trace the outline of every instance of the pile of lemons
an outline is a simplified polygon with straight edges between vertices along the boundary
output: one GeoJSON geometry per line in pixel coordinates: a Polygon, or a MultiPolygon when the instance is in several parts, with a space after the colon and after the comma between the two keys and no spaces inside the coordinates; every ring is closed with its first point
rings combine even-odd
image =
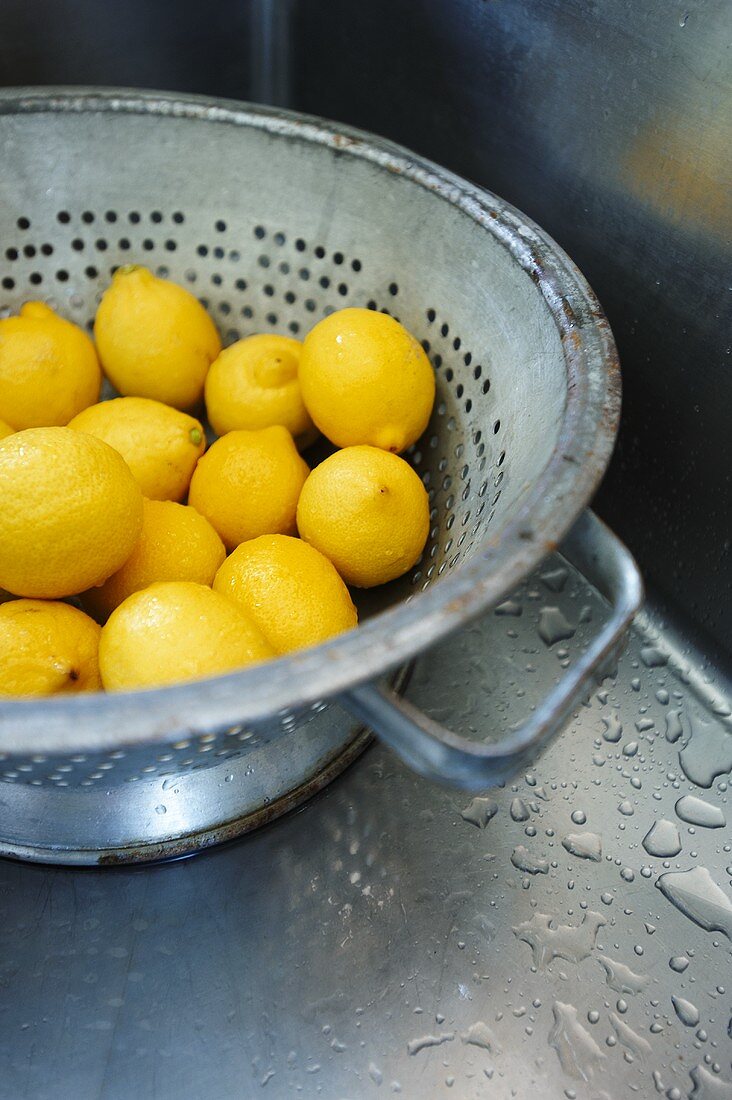
{"type": "Polygon", "coordinates": [[[358,625],[348,586],[372,588],[408,572],[423,552],[430,525],[428,496],[419,477],[400,455],[423,433],[432,410],[436,388],[432,368],[420,344],[393,318],[370,310],[348,307],[316,323],[303,342],[279,335],[251,335],[223,350],[215,326],[199,301],[183,288],[137,265],[118,269],[97,310],[93,340],[40,301],[25,304],[18,315],[0,320],[0,590],[0,695],[45,695],[82,691],[146,688],[219,674],[321,642],[358,625]],[[311,470],[300,453],[322,433],[337,449],[311,470]],[[204,423],[193,414],[203,402],[216,439],[207,450],[204,423]],[[103,373],[121,396],[99,402],[103,373]]]}

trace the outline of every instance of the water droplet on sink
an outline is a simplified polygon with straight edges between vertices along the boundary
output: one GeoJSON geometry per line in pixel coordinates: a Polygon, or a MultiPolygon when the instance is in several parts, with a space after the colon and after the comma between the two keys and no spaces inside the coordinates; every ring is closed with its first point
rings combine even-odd
{"type": "Polygon", "coordinates": [[[549,864],[547,860],[540,857],[535,857],[524,845],[519,845],[513,851],[511,857],[511,863],[518,869],[524,872],[532,875],[541,874],[548,874],[549,868],[549,864]]]}
{"type": "Polygon", "coordinates": [[[671,1000],[677,1016],[682,1023],[688,1027],[695,1027],[699,1023],[700,1015],[698,1009],[690,1002],[683,998],[672,995],[671,1000]]]}
{"type": "Polygon", "coordinates": [[[617,743],[622,736],[623,728],[617,715],[613,715],[608,718],[603,718],[602,720],[606,728],[603,732],[603,737],[605,741],[612,743],[617,743]]]}
{"type": "Polygon", "coordinates": [[[689,965],[690,960],[685,956],[674,956],[669,961],[669,965],[671,969],[678,973],[683,973],[689,965]]]}
{"type": "Polygon", "coordinates": [[[512,801],[510,807],[510,815],[513,820],[517,822],[523,822],[529,820],[530,815],[527,806],[521,798],[516,797],[512,801]]]}
{"type": "Polygon", "coordinates": [[[712,829],[721,828],[726,825],[726,819],[721,809],[704,800],[692,795],[684,795],[676,802],[675,810],[680,819],[686,823],[697,826],[712,829]]]}
{"type": "Polygon", "coordinates": [[[496,813],[498,809],[497,803],[491,798],[479,796],[473,799],[461,812],[461,817],[466,821],[481,829],[483,829],[496,813]]]}
{"type": "Polygon", "coordinates": [[[369,1062],[368,1071],[370,1077],[376,1085],[381,1085],[383,1081],[383,1073],[374,1062],[369,1062]]]}
{"type": "Polygon", "coordinates": [[[509,599],[496,606],[493,613],[498,616],[518,617],[522,615],[522,606],[517,600],[509,599]]]}
{"type": "Polygon", "coordinates": [[[539,616],[538,635],[547,646],[551,646],[559,641],[571,639],[576,631],[576,626],[571,625],[557,607],[547,606],[542,609],[539,616]]]}
{"type": "Polygon", "coordinates": [[[665,735],[668,742],[675,743],[682,736],[683,730],[680,717],[680,712],[676,710],[670,710],[666,716],[666,728],[665,735]]]}
{"type": "Polygon", "coordinates": [[[660,858],[670,858],[680,853],[682,847],[678,829],[674,823],[665,819],[654,822],[654,823],[642,841],[643,847],[649,855],[660,858]]]}
{"type": "Polygon", "coordinates": [[[407,1050],[410,1055],[414,1055],[427,1048],[441,1045],[455,1039],[455,1031],[450,1031],[437,1034],[429,1034],[421,1036],[411,1040],[407,1044],[407,1050]]]}
{"type": "Polygon", "coordinates": [[[590,832],[585,833],[569,834],[561,841],[564,848],[571,854],[579,858],[600,862],[602,857],[602,840],[598,834],[590,832]]]}
{"type": "Polygon", "coordinates": [[[714,1075],[700,1064],[690,1070],[690,1076],[694,1085],[692,1092],[688,1094],[688,1100],[732,1100],[732,1084],[725,1081],[714,1075]]]}
{"type": "Polygon", "coordinates": [[[619,1043],[632,1054],[637,1057],[641,1063],[652,1051],[651,1044],[636,1032],[615,1014],[611,1012],[608,1016],[619,1043]]]}
{"type": "Polygon", "coordinates": [[[640,651],[640,657],[644,664],[649,668],[656,668],[665,666],[668,662],[668,655],[664,653],[656,647],[652,646],[643,646],[640,651]]]}
{"type": "Polygon", "coordinates": [[[586,824],[587,819],[584,811],[580,810],[574,810],[571,815],[571,819],[574,824],[578,825],[582,825],[586,824]]]}
{"type": "Polygon", "coordinates": [[[732,904],[726,895],[714,881],[706,867],[698,866],[683,872],[670,872],[660,875],[655,884],[668,900],[672,902],[678,909],[706,931],[719,931],[732,940],[732,904]]]}
{"type": "Polygon", "coordinates": [[[638,741],[632,741],[625,744],[622,751],[624,756],[628,757],[632,757],[636,755],[638,751],[638,741]]]}
{"type": "Polygon", "coordinates": [[[648,975],[637,974],[624,964],[603,955],[596,956],[605,971],[607,985],[617,993],[636,994],[642,991],[651,979],[648,975]]]}
{"type": "Polygon", "coordinates": [[[618,806],[618,811],[624,816],[633,816],[634,812],[634,807],[632,803],[628,800],[623,800],[618,806]]]}
{"type": "Polygon", "coordinates": [[[573,1005],[555,1001],[552,1007],[554,1020],[548,1039],[549,1044],[556,1052],[562,1068],[572,1078],[590,1082],[605,1056],[587,1029],[579,1022],[577,1011],[573,1005]]]}
{"type": "Polygon", "coordinates": [[[485,1022],[481,1021],[476,1021],[461,1035],[461,1039],[464,1044],[472,1045],[496,1054],[500,1053],[500,1049],[491,1030],[485,1022]]]}
{"type": "Polygon", "coordinates": [[[163,815],[167,813],[167,809],[165,805],[160,804],[155,807],[155,812],[159,815],[163,815]]]}
{"type": "Polygon", "coordinates": [[[679,763],[687,778],[696,785],[707,789],[711,787],[715,778],[732,770],[732,737],[720,726],[696,723],[692,727],[690,740],[679,754],[679,763]]]}
{"type": "Polygon", "coordinates": [[[556,593],[562,592],[565,586],[568,576],[568,571],[564,568],[560,567],[548,571],[540,575],[540,579],[545,586],[550,590],[556,593]]]}
{"type": "Polygon", "coordinates": [[[588,909],[583,916],[582,922],[576,926],[557,924],[553,918],[546,914],[535,912],[530,919],[513,928],[513,932],[516,937],[530,946],[534,965],[540,970],[545,968],[554,958],[561,958],[570,962],[579,963],[589,956],[595,946],[598,930],[607,923],[606,918],[588,909]]]}

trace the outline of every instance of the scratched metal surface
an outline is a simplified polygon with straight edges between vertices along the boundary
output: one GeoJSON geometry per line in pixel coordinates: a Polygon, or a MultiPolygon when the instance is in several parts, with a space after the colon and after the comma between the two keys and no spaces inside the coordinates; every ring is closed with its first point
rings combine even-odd
{"type": "MultiPolygon", "coordinates": [[[[727,1100],[732,1094],[730,1011],[732,914],[726,773],[732,765],[729,713],[710,672],[676,636],[646,616],[620,661],[617,678],[605,681],[527,776],[477,802],[422,782],[376,746],[308,806],[237,843],[188,861],[133,870],[73,871],[0,864],[0,1023],[3,1097],[61,1098],[286,1097],[548,1097],[587,1098],[664,1095],[671,1100],[727,1100]]],[[[592,590],[554,560],[485,621],[432,651],[418,666],[409,693],[432,714],[463,729],[485,732],[518,719],[596,627],[604,609],[592,590]]]]}

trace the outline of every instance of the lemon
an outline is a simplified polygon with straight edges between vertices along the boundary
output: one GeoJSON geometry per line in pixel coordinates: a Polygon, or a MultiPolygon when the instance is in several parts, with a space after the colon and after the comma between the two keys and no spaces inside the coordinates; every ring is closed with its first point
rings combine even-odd
{"type": "Polygon", "coordinates": [[[387,582],[400,576],[410,569],[420,557],[429,532],[430,514],[428,495],[419,477],[403,459],[378,448],[367,446],[354,446],[336,452],[312,471],[303,488],[297,510],[297,522],[301,537],[327,557],[348,584],[367,588],[387,582]]]}
{"type": "Polygon", "coordinates": [[[402,452],[418,439],[427,426],[434,402],[435,382],[433,369],[421,345],[400,323],[387,315],[367,309],[349,308],[333,313],[315,325],[304,341],[300,362],[299,378],[305,404],[317,427],[338,447],[366,444],[397,453],[402,452]]]}
{"type": "Polygon", "coordinates": [[[297,451],[291,435],[283,426],[274,426],[258,431],[233,431],[218,439],[199,460],[190,485],[189,504],[207,518],[230,550],[242,542],[266,534],[294,534],[297,503],[301,489],[309,472],[308,467],[297,451]]]}
{"type": "Polygon", "coordinates": [[[257,627],[235,602],[207,587],[193,582],[181,581],[156,583],[126,599],[112,614],[102,630],[99,651],[100,671],[104,687],[111,691],[150,688],[183,681],[218,675],[274,656],[273,651],[257,627]]]}
{"type": "Polygon", "coordinates": [[[13,428],[4,421],[0,420],[0,439],[2,439],[13,433],[15,429],[13,428]]]}
{"type": "Polygon", "coordinates": [[[316,439],[317,432],[303,402],[298,376],[301,343],[295,339],[279,335],[259,334],[238,341],[222,351],[211,367],[205,382],[205,400],[209,421],[218,435],[237,429],[254,430],[281,424],[290,431],[299,447],[306,447],[316,439]]]}
{"type": "Polygon", "coordinates": [[[67,425],[101,439],[120,453],[128,464],[144,495],[149,499],[180,501],[186,494],[196,462],[205,449],[205,436],[201,423],[190,415],[151,399],[136,397],[125,397],[102,402],[84,410],[67,425]]]}
{"type": "Polygon", "coordinates": [[[28,302],[20,309],[20,315],[0,320],[0,417],[16,430],[34,427],[64,425],[81,410],[98,400],[101,384],[101,371],[93,343],[79,327],[60,317],[48,306],[40,302],[28,302]]]}
{"type": "Polygon", "coordinates": [[[16,595],[52,599],[78,593],[103,581],[122,566],[136,544],[142,525],[142,494],[123,458],[103,441],[65,427],[47,427],[18,432],[0,441],[0,586],[16,595]]]}
{"type": "Polygon", "coordinates": [[[121,394],[148,397],[184,410],[193,406],[202,396],[206,373],[221,349],[220,340],[213,322],[197,299],[185,289],[169,281],[157,277],[144,267],[132,265],[118,269],[98,308],[94,329],[98,352],[106,375],[121,394]]]}
{"type": "Polygon", "coordinates": [[[137,543],[124,565],[99,587],[90,589],[83,597],[84,606],[99,619],[104,619],[130,595],[159,581],[192,581],[205,585],[211,585],[217,570],[225,559],[225,549],[221,540],[207,520],[191,507],[169,501],[154,501],[145,499],[143,503],[143,517],[142,530],[137,543]]]}
{"type": "Polygon", "coordinates": [[[276,652],[282,654],[319,643],[357,626],[357,613],[347,589],[332,563],[314,548],[296,538],[280,535],[268,535],[243,543],[237,547],[218,570],[213,586],[215,590],[236,600],[260,628],[276,652]]]}
{"type": "Polygon", "coordinates": [[[99,626],[81,611],[62,602],[20,599],[0,605],[0,695],[48,695],[100,690],[101,684],[98,667],[99,626]]]}

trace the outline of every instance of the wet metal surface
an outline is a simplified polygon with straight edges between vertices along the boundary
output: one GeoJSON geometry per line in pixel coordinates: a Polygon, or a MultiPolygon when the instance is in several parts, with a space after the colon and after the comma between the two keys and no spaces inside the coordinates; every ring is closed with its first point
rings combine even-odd
{"type": "MultiPolygon", "coordinates": [[[[382,747],[373,747],[317,798],[293,814],[227,847],[178,863],[135,869],[73,871],[0,863],[0,1021],[3,1051],[2,1095],[11,1097],[198,1098],[321,1096],[343,1100],[374,1096],[600,1098],[665,1096],[671,1100],[727,1098],[730,1091],[730,851],[728,775],[729,714],[714,678],[648,616],[646,635],[635,630],[614,678],[603,682],[532,769],[504,789],[474,798],[428,784],[410,773],[382,747]],[[682,849],[670,856],[648,852],[648,834],[663,821],[672,825],[682,849]]],[[[592,591],[557,560],[542,568],[489,618],[435,649],[418,664],[408,695],[433,716],[470,736],[496,735],[522,717],[596,629],[604,610],[592,591]],[[561,619],[574,634],[554,640],[557,626],[561,619]]]]}

